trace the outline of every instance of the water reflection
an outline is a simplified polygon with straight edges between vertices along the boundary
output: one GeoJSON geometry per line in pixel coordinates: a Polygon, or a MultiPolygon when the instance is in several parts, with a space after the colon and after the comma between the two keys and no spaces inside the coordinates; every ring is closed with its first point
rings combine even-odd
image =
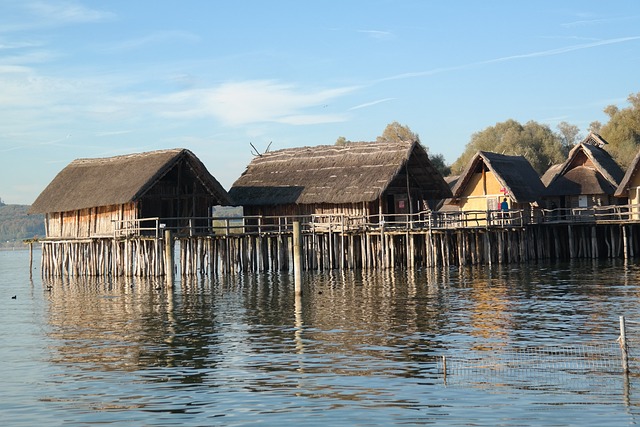
{"type": "MultiPolygon", "coordinates": [[[[404,420],[394,412],[400,407],[428,411],[442,417],[441,409],[433,408],[433,392],[448,397],[453,384],[492,390],[498,384],[507,389],[581,395],[596,393],[597,399],[614,400],[634,406],[633,383],[624,390],[621,377],[590,376],[579,383],[569,376],[542,378],[531,372],[486,379],[464,378],[444,384],[440,361],[442,355],[488,352],[513,347],[615,341],[619,314],[638,319],[638,268],[611,263],[585,263],[578,266],[563,264],[520,266],[469,267],[407,271],[360,272],[348,271],[304,275],[303,297],[295,298],[293,276],[278,274],[251,274],[180,281],[173,289],[151,280],[70,279],[45,282],[48,363],[58,368],[54,386],[43,399],[80,412],[132,410],[217,416],[243,408],[246,412],[291,413],[306,407],[315,411],[340,408],[360,409],[387,408],[386,419],[404,420]],[[71,399],[60,402],[61,391],[71,399]]],[[[445,398],[438,405],[460,405],[445,398]]],[[[638,335],[631,329],[630,341],[638,335]]],[[[502,400],[496,396],[489,406],[502,400]]]]}

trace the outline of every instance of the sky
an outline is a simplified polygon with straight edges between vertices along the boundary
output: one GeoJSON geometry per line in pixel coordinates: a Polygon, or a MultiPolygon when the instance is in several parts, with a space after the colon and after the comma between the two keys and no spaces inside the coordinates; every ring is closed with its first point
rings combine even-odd
{"type": "Polygon", "coordinates": [[[189,148],[227,191],[254,157],[253,147],[259,151],[332,144],[341,136],[353,141],[373,141],[394,120],[412,129],[432,154],[442,154],[450,164],[462,154],[473,134],[512,118],[524,124],[531,120],[556,128],[562,121],[578,126],[583,137],[592,121],[608,122],[604,108],[612,104],[624,109],[629,95],[640,92],[640,1],[540,0],[531,2],[486,0],[326,0],[322,1],[240,0],[1,0],[0,5],[0,200],[10,204],[30,204],[58,173],[74,159],[104,157],[171,148],[189,148]]]}

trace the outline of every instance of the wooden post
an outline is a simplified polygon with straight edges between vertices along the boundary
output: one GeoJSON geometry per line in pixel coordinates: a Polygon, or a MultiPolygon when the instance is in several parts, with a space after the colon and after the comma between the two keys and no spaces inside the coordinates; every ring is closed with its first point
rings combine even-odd
{"type": "Polygon", "coordinates": [[[620,333],[619,342],[621,350],[622,360],[622,367],[625,374],[629,374],[628,357],[628,347],[626,339],[626,328],[624,315],[619,317],[620,323],[620,333]]]}
{"type": "Polygon", "coordinates": [[[443,373],[443,378],[446,385],[447,373],[447,365],[446,356],[444,355],[442,355],[443,373]]]}
{"type": "Polygon", "coordinates": [[[31,240],[29,243],[30,258],[29,256],[29,269],[30,275],[29,273],[29,278],[32,279],[33,265],[33,243],[31,240]]]}
{"type": "Polygon", "coordinates": [[[381,265],[383,269],[387,267],[386,256],[385,228],[385,224],[384,217],[381,216],[380,229],[380,242],[381,252],[380,250],[381,256],[381,265]]]}
{"type": "Polygon", "coordinates": [[[172,288],[174,285],[174,247],[173,236],[171,230],[166,230],[166,228],[164,232],[165,246],[165,273],[167,280],[167,285],[172,288]]]}
{"type": "Polygon", "coordinates": [[[301,240],[300,221],[293,221],[293,240],[294,262],[294,275],[295,291],[295,295],[298,296],[302,295],[301,283],[302,281],[302,273],[301,268],[302,264],[301,253],[301,240]]]}
{"type": "Polygon", "coordinates": [[[408,230],[406,236],[406,238],[408,242],[408,258],[407,256],[408,269],[412,270],[415,266],[415,249],[414,236],[408,230]]]}
{"type": "Polygon", "coordinates": [[[624,225],[622,225],[623,247],[623,251],[624,261],[628,260],[628,244],[627,227],[624,225]]]}
{"type": "Polygon", "coordinates": [[[571,225],[568,225],[568,230],[569,250],[569,254],[571,260],[575,257],[575,253],[573,235],[573,230],[571,225]]]}

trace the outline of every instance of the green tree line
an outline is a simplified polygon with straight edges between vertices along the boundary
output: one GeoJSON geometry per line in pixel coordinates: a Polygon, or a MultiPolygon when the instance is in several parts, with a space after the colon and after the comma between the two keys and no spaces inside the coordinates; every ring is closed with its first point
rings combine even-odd
{"type": "MultiPolygon", "coordinates": [[[[429,147],[425,147],[433,164],[444,176],[460,174],[477,151],[487,151],[509,155],[520,155],[526,158],[540,175],[544,174],[552,165],[564,162],[571,148],[590,132],[599,133],[609,144],[605,148],[619,165],[626,170],[640,148],[640,93],[630,94],[627,99],[629,106],[622,109],[614,105],[606,106],[603,110],[609,119],[604,125],[597,121],[592,121],[583,136],[578,126],[565,122],[559,123],[554,131],[550,126],[532,120],[523,124],[511,118],[495,124],[473,134],[459,157],[449,165],[442,154],[429,152],[429,147]]],[[[385,128],[376,141],[413,140],[420,141],[418,135],[407,126],[394,121],[385,128]]],[[[336,145],[343,145],[352,142],[341,136],[336,140],[336,145]]]]}
{"type": "Polygon", "coordinates": [[[44,237],[45,233],[44,220],[43,215],[27,215],[29,205],[13,205],[1,203],[0,206],[0,242],[3,246],[9,243],[18,242],[25,239],[30,239],[36,237],[44,237]]]}

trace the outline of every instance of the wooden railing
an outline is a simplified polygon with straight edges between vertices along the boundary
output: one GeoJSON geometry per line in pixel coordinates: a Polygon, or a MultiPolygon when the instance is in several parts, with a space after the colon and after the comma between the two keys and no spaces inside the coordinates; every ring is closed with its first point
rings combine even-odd
{"type": "Polygon", "coordinates": [[[450,212],[424,211],[413,214],[379,214],[367,216],[350,216],[337,214],[292,216],[197,217],[189,218],[146,218],[131,220],[114,221],[114,237],[145,236],[152,238],[160,238],[165,230],[170,230],[177,236],[187,236],[206,235],[227,236],[240,234],[249,235],[258,235],[291,233],[295,221],[300,222],[302,233],[391,232],[402,232],[429,229],[447,229],[520,227],[531,224],[589,224],[640,222],[640,205],[616,205],[599,207],[550,209],[535,209],[529,212],[521,210],[499,211],[470,211],[450,212]]]}

